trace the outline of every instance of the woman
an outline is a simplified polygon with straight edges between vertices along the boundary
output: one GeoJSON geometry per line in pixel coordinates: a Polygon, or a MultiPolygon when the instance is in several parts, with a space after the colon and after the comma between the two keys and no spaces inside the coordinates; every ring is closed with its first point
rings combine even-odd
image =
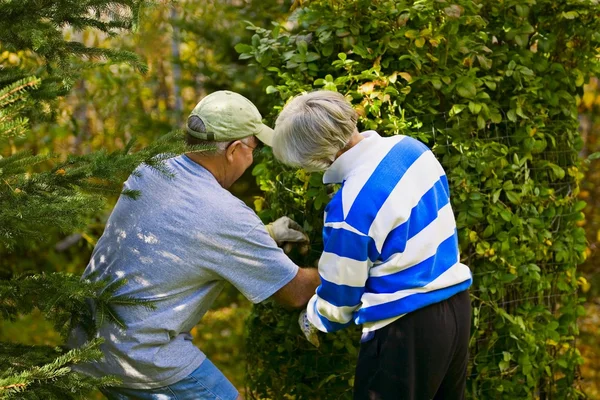
{"type": "Polygon", "coordinates": [[[326,207],[323,233],[324,251],[319,262],[320,284],[300,322],[309,340],[314,340],[314,331],[333,332],[353,323],[362,325],[363,332],[356,370],[354,399],[464,399],[471,311],[468,289],[472,281],[470,269],[460,262],[455,220],[450,203],[448,183],[443,169],[430,150],[417,140],[400,135],[383,139],[376,131],[358,132],[356,112],[341,94],[328,91],[317,91],[296,97],[284,107],[276,122],[273,149],[275,156],[283,163],[312,171],[325,170],[324,184],[342,183],[341,188],[326,207]]]}

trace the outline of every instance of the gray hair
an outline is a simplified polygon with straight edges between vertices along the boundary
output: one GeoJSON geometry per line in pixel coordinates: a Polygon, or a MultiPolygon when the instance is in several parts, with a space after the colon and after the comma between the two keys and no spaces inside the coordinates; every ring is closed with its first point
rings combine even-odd
{"type": "MultiPolygon", "coordinates": [[[[227,148],[234,140],[226,141],[211,141],[203,139],[199,139],[187,132],[186,135],[186,142],[188,146],[198,148],[197,152],[207,156],[214,156],[223,154],[227,148]]],[[[192,130],[198,132],[205,132],[206,130],[205,126],[201,118],[197,116],[191,116],[187,122],[187,127],[192,130]]],[[[247,138],[239,139],[247,145],[250,145],[247,141],[248,137],[247,138]]]]}
{"type": "Polygon", "coordinates": [[[346,146],[356,129],[357,114],[351,105],[342,94],[335,92],[322,90],[301,95],[296,97],[286,105],[276,120],[273,147],[273,152],[276,158],[282,163],[293,166],[299,166],[308,171],[317,171],[327,169],[335,159],[335,155],[346,146]]]}

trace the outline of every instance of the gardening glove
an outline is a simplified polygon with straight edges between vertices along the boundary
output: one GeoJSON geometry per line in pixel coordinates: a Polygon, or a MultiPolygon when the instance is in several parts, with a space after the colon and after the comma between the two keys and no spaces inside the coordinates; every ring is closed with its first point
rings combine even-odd
{"type": "Polygon", "coordinates": [[[288,217],[284,216],[265,226],[269,234],[280,246],[283,242],[308,242],[308,237],[303,233],[300,225],[288,217]]]}
{"type": "Polygon", "coordinates": [[[303,310],[300,314],[298,322],[300,326],[301,330],[308,341],[316,347],[320,347],[320,343],[318,337],[318,329],[313,325],[309,322],[307,315],[306,310],[303,310]]]}

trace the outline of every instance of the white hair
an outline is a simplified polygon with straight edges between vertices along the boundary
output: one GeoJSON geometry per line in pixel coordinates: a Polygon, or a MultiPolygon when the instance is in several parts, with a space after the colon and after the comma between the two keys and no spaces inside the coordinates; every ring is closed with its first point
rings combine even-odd
{"type": "Polygon", "coordinates": [[[281,162],[288,165],[301,167],[308,171],[326,170],[334,160],[337,153],[346,146],[356,129],[357,115],[354,109],[342,94],[336,92],[321,90],[297,96],[286,105],[278,117],[275,124],[273,146],[273,152],[276,158],[281,162]]]}
{"type": "MultiPolygon", "coordinates": [[[[204,156],[218,156],[223,155],[230,144],[236,140],[224,141],[211,141],[192,138],[188,137],[188,145],[199,148],[197,153],[204,156]]],[[[251,147],[249,142],[250,136],[243,138],[238,140],[251,147]]]]}
{"type": "MultiPolygon", "coordinates": [[[[188,118],[187,124],[186,143],[190,146],[195,146],[200,148],[199,153],[208,156],[215,156],[224,154],[228,146],[235,140],[223,141],[214,141],[198,138],[192,135],[190,131],[206,133],[206,128],[201,118],[195,115],[193,115],[188,118]]],[[[236,139],[243,142],[245,145],[251,145],[248,142],[250,135],[241,139],[236,139]]]]}

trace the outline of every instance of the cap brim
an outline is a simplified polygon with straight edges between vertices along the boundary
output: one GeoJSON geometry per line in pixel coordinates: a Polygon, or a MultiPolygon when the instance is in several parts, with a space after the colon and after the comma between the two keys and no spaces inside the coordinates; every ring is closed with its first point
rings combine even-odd
{"type": "Polygon", "coordinates": [[[260,131],[259,133],[255,135],[258,139],[266,145],[271,147],[273,142],[274,136],[274,130],[267,126],[263,124],[260,127],[260,131]]]}

